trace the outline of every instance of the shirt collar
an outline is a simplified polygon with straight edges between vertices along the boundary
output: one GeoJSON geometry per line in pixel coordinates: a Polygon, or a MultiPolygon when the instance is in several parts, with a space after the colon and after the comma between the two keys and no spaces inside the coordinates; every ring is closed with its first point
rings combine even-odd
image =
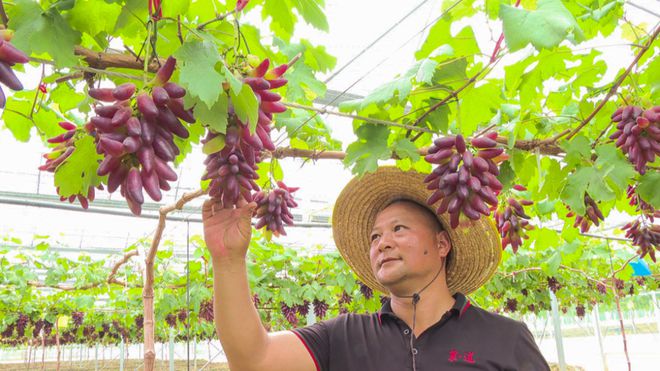
{"type": "MultiPolygon", "coordinates": [[[[462,316],[471,305],[469,300],[461,293],[457,293],[453,295],[455,302],[452,308],[448,311],[453,315],[457,315],[460,320],[462,316]]],[[[391,304],[391,299],[387,298],[378,312],[378,318],[379,324],[382,324],[382,315],[398,318],[392,309],[391,304]]]]}

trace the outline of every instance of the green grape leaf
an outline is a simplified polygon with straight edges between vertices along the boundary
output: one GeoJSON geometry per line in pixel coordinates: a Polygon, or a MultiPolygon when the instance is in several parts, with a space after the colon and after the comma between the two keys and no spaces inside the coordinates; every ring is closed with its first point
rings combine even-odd
{"type": "Polygon", "coordinates": [[[163,17],[169,17],[176,18],[178,15],[185,14],[188,10],[190,6],[191,0],[166,0],[161,2],[163,17]]]}
{"type": "Polygon", "coordinates": [[[322,0],[291,0],[291,1],[299,13],[307,23],[320,30],[328,32],[329,30],[329,26],[325,15],[322,8],[318,4],[324,5],[322,0]]]}
{"type": "Polygon", "coordinates": [[[121,11],[121,6],[117,3],[109,3],[104,1],[90,0],[76,0],[72,9],[67,13],[67,17],[71,25],[76,29],[82,32],[87,33],[93,37],[101,32],[112,33],[114,29],[121,11]]]}
{"type": "Polygon", "coordinates": [[[620,195],[624,192],[630,180],[636,173],[632,165],[623,156],[614,144],[605,144],[596,148],[596,153],[598,156],[595,165],[600,174],[601,178],[608,180],[608,185],[613,186],[614,190],[620,195]]]}
{"type": "Polygon", "coordinates": [[[191,96],[195,96],[205,103],[207,107],[212,107],[219,97],[224,79],[222,75],[216,71],[215,66],[220,60],[220,55],[215,47],[211,42],[205,41],[190,41],[183,44],[174,54],[179,64],[179,83],[186,88],[191,96]]]}
{"type": "Polygon", "coordinates": [[[49,101],[53,104],[62,112],[67,112],[79,106],[86,98],[84,94],[76,92],[74,88],[70,84],[66,83],[62,83],[57,85],[57,87],[53,89],[49,92],[49,101]]]}
{"type": "Polygon", "coordinates": [[[346,156],[343,161],[346,166],[353,165],[352,172],[355,174],[362,174],[375,171],[378,166],[378,160],[385,160],[390,158],[391,152],[387,144],[390,131],[385,125],[363,124],[355,131],[358,137],[357,141],[350,144],[346,150],[346,156]]]}
{"type": "Polygon", "coordinates": [[[304,55],[304,59],[305,63],[311,68],[316,71],[323,72],[329,72],[336,66],[337,58],[327,53],[325,46],[314,46],[308,41],[302,38],[301,45],[305,47],[304,55]]]}
{"type": "Polygon", "coordinates": [[[253,91],[249,85],[244,84],[239,94],[235,94],[230,90],[231,101],[234,107],[235,112],[238,118],[244,123],[249,123],[250,131],[254,133],[258,120],[259,103],[253,91]]]}
{"type": "Polygon", "coordinates": [[[286,87],[286,96],[289,101],[299,101],[304,100],[311,101],[326,94],[326,85],[315,77],[312,69],[308,66],[300,61],[298,61],[291,70],[287,72],[285,76],[288,80],[286,87]]]}
{"type": "Polygon", "coordinates": [[[419,160],[421,156],[420,156],[419,152],[413,143],[407,138],[401,138],[392,144],[392,150],[400,159],[409,158],[413,163],[419,160]]]}
{"type": "Polygon", "coordinates": [[[59,188],[59,194],[64,197],[79,194],[86,195],[90,186],[94,186],[100,184],[100,179],[96,174],[99,162],[102,160],[102,156],[96,153],[96,150],[93,137],[86,135],[75,142],[75,149],[69,158],[67,159],[56,169],[54,177],[55,186],[59,188]]]}
{"type": "Polygon", "coordinates": [[[271,17],[270,28],[275,35],[287,41],[291,38],[297,18],[295,14],[292,11],[292,5],[289,0],[265,0],[262,9],[261,15],[264,20],[269,16],[271,17]]]}
{"type": "Polygon", "coordinates": [[[439,63],[434,60],[427,58],[421,61],[420,60],[419,68],[415,77],[415,80],[419,83],[432,84],[432,80],[436,69],[439,63]]]}
{"type": "Polygon", "coordinates": [[[660,188],[660,173],[656,171],[648,171],[645,175],[641,176],[637,188],[637,192],[642,199],[647,202],[651,204],[655,209],[660,209],[660,188]]]}
{"type": "Polygon", "coordinates": [[[81,37],[80,33],[72,29],[59,13],[54,9],[44,11],[38,3],[30,0],[17,0],[12,8],[9,26],[16,31],[12,40],[12,44],[29,55],[33,53],[47,53],[54,59],[56,67],[65,67],[74,65],[78,62],[73,52],[75,44],[80,43],[81,37]]]}
{"type": "Polygon", "coordinates": [[[505,36],[506,44],[510,51],[515,51],[521,49],[530,43],[538,50],[554,48],[567,38],[575,43],[585,39],[582,31],[570,11],[562,4],[561,0],[538,0],[537,10],[529,11],[501,3],[499,16],[503,22],[503,31],[505,36]]]}
{"type": "Polygon", "coordinates": [[[218,133],[225,133],[227,124],[228,114],[228,96],[225,94],[220,94],[217,101],[209,108],[204,104],[199,103],[195,105],[195,116],[197,121],[208,127],[218,133]]]}
{"type": "Polygon", "coordinates": [[[33,125],[33,121],[28,117],[32,104],[31,102],[25,99],[18,99],[19,94],[17,94],[8,98],[2,116],[2,120],[3,126],[7,128],[18,141],[25,142],[29,141],[33,125]]]}

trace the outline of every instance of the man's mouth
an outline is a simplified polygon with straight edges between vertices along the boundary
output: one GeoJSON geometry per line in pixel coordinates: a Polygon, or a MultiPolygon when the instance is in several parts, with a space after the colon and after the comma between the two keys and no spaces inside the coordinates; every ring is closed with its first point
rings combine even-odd
{"type": "Polygon", "coordinates": [[[379,266],[383,266],[384,264],[388,262],[400,260],[401,259],[395,258],[386,258],[382,260],[381,260],[379,264],[379,266]]]}

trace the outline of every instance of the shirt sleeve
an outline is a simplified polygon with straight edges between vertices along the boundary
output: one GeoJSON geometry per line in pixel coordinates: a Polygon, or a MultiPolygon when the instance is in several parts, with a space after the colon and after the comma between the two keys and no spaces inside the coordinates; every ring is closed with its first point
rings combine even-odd
{"type": "Polygon", "coordinates": [[[545,370],[550,371],[549,365],[547,363],[534,340],[532,333],[529,330],[525,323],[521,323],[518,339],[514,352],[514,358],[516,365],[516,370],[521,371],[530,371],[545,370]]]}
{"type": "Polygon", "coordinates": [[[330,342],[330,330],[332,326],[332,320],[322,321],[306,327],[293,329],[291,330],[302,342],[312,357],[318,371],[325,371],[329,370],[330,342]]]}

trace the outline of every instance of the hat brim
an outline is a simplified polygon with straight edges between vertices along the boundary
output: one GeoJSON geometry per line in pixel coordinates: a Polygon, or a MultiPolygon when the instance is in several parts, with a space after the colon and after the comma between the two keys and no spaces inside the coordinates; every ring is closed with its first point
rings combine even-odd
{"type": "MultiPolygon", "coordinates": [[[[369,256],[369,235],[377,214],[394,200],[401,199],[408,199],[424,205],[433,192],[426,189],[424,182],[425,175],[414,171],[404,171],[392,166],[382,166],[376,172],[353,178],[340,193],[335,205],[332,218],[333,234],[336,245],[343,258],[363,283],[375,290],[389,295],[388,290],[378,282],[372,271],[369,256]]],[[[456,229],[449,228],[449,216],[447,212],[437,217],[447,231],[452,245],[451,259],[448,260],[447,273],[447,285],[452,294],[457,292],[468,294],[476,290],[489,280],[496,270],[501,258],[501,244],[498,232],[492,220],[487,217],[482,217],[478,220],[461,219],[460,225],[456,229]]],[[[435,215],[435,208],[429,208],[435,215]]]]}

